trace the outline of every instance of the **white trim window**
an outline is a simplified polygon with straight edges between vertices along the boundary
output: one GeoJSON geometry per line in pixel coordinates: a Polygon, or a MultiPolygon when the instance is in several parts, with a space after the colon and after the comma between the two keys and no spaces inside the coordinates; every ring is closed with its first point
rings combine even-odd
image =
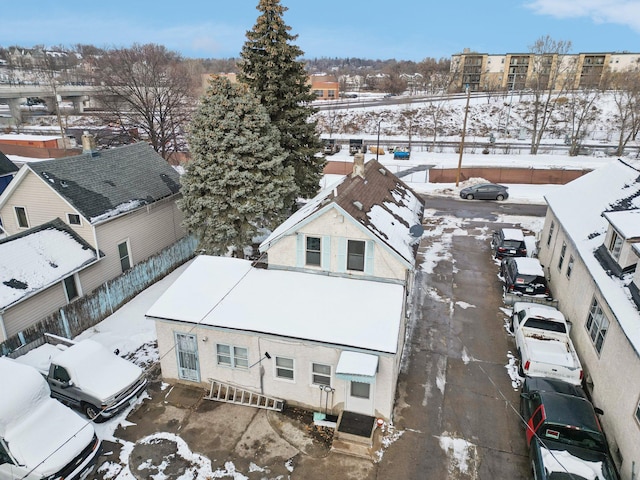
{"type": "Polygon", "coordinates": [[[639,400],[636,408],[635,415],[636,421],[640,423],[640,400],[639,400]]]}
{"type": "Polygon", "coordinates": [[[63,284],[67,301],[70,302],[81,295],[77,283],[76,276],[75,274],[67,277],[63,280],[63,284]]]}
{"type": "Polygon", "coordinates": [[[608,248],[613,258],[617,260],[619,259],[621,250],[622,249],[623,239],[616,231],[612,231],[612,236],[610,240],[608,248]]]}
{"type": "Polygon", "coordinates": [[[322,253],[321,242],[321,237],[307,236],[305,240],[305,245],[306,249],[305,254],[305,259],[306,265],[317,266],[321,266],[321,257],[322,253]]]}
{"type": "Polygon", "coordinates": [[[585,326],[597,352],[601,352],[609,324],[608,320],[604,314],[595,297],[592,302],[590,310],[585,326]]]}
{"type": "Polygon", "coordinates": [[[347,270],[358,271],[364,272],[365,268],[365,256],[366,242],[362,240],[347,240],[347,270]]]}
{"type": "Polygon", "coordinates": [[[549,246],[550,246],[551,241],[553,234],[555,226],[555,224],[553,220],[550,225],[546,245],[549,246]]]}
{"type": "Polygon", "coordinates": [[[312,363],[312,384],[315,385],[327,386],[331,386],[331,366],[329,365],[317,363],[312,363]]]}
{"type": "Polygon", "coordinates": [[[24,229],[29,228],[29,223],[27,214],[26,207],[18,206],[14,206],[14,210],[18,227],[24,229]]]}
{"type": "Polygon", "coordinates": [[[79,214],[75,213],[67,213],[68,224],[70,225],[79,226],[81,225],[81,217],[79,214]]]}
{"type": "Polygon", "coordinates": [[[574,264],[574,258],[571,254],[568,262],[566,274],[567,278],[570,278],[573,270],[574,264]]]}
{"type": "Polygon", "coordinates": [[[132,266],[130,247],[129,240],[125,240],[117,245],[117,248],[120,261],[121,268],[123,273],[130,269],[132,266]]]}
{"type": "Polygon", "coordinates": [[[566,242],[563,241],[562,246],[560,251],[560,255],[558,265],[558,270],[561,270],[564,262],[566,252],[566,248],[567,248],[566,242]]]}
{"type": "Polygon", "coordinates": [[[216,344],[216,349],[217,365],[235,368],[248,369],[248,348],[224,344],[216,344]]]}
{"type": "Polygon", "coordinates": [[[294,359],[285,357],[280,357],[276,356],[275,363],[275,374],[277,378],[287,380],[294,381],[294,359]]]}

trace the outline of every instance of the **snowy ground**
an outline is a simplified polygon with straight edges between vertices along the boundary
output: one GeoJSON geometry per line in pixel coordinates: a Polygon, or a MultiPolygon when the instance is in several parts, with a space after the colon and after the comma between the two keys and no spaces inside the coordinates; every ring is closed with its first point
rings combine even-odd
{"type": "MultiPolygon", "coordinates": [[[[159,359],[155,341],[156,337],[154,324],[143,316],[155,301],[181,273],[188,265],[184,265],[174,272],[138,295],[131,301],[102,322],[80,335],[77,339],[91,338],[103,344],[113,351],[117,348],[123,356],[130,358],[140,366],[148,367],[159,359]]],[[[119,463],[108,462],[98,466],[101,478],[117,480],[131,480],[135,479],[128,466],[128,456],[135,445],[115,438],[114,433],[119,425],[128,426],[126,419],[129,409],[115,418],[95,427],[101,439],[122,443],[123,447],[119,463]]],[[[237,470],[229,459],[224,470],[212,472],[210,461],[204,457],[191,451],[186,443],[174,435],[161,432],[145,439],[145,443],[170,436],[180,447],[180,455],[190,460],[197,468],[194,478],[214,478],[231,477],[238,480],[248,478],[237,470]]],[[[550,189],[558,187],[554,185],[533,186],[529,185],[509,185],[510,201],[526,202],[544,204],[543,194],[550,189]]],[[[443,434],[440,445],[464,471],[467,457],[469,444],[463,439],[450,438],[443,434]]],[[[426,258],[420,267],[430,272],[440,260],[447,258],[451,239],[444,234],[439,239],[426,254],[426,258]]],[[[418,192],[447,196],[459,199],[457,191],[466,185],[461,183],[457,188],[452,184],[412,184],[418,192]]],[[[519,224],[524,228],[532,232],[538,232],[542,227],[543,220],[539,218],[510,216],[499,219],[504,222],[519,224]]],[[[394,429],[392,424],[386,427],[382,450],[377,452],[378,461],[382,460],[385,449],[401,436],[403,432],[394,429]]],[[[511,377],[514,388],[519,388],[519,379],[516,371],[515,358],[505,358],[505,370],[511,377]]],[[[451,217],[448,221],[449,226],[455,224],[458,233],[466,230],[465,221],[451,217]]],[[[336,178],[328,175],[323,182],[330,185],[336,178]]]]}

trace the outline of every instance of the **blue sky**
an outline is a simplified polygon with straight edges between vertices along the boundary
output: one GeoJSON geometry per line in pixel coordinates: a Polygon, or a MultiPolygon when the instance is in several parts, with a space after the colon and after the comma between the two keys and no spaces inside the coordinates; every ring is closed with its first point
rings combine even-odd
{"type": "MultiPolygon", "coordinates": [[[[320,2],[305,0],[282,0],[281,4],[289,8],[284,18],[298,38],[295,42],[305,53],[305,58],[334,57],[357,57],[371,59],[421,60],[427,57],[448,57],[467,48],[484,53],[498,54],[527,51],[536,39],[548,34],[555,40],[572,41],[572,52],[640,51],[640,0],[493,0],[486,2],[467,0],[367,0],[324,0],[320,2]]],[[[247,31],[252,28],[259,13],[256,9],[259,0],[186,0],[169,2],[162,0],[111,0],[104,2],[81,0],[3,0],[0,46],[17,45],[28,47],[40,44],[48,46],[60,45],[91,44],[101,47],[128,46],[134,43],[158,43],[192,58],[221,58],[238,57],[247,31]]]]}

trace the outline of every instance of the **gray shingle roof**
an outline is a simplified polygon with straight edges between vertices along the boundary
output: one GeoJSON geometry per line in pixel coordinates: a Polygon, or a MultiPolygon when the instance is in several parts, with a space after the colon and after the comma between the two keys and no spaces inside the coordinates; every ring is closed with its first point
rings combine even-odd
{"type": "Polygon", "coordinates": [[[12,162],[0,151],[0,177],[9,174],[14,173],[18,171],[18,167],[12,162]]]}
{"type": "Polygon", "coordinates": [[[179,175],[148,143],[141,142],[131,145],[42,162],[30,163],[29,168],[44,180],[93,224],[109,216],[111,212],[123,211],[139,206],[153,203],[178,192],[180,188],[179,175]],[[130,206],[122,210],[125,205],[130,206]]]}

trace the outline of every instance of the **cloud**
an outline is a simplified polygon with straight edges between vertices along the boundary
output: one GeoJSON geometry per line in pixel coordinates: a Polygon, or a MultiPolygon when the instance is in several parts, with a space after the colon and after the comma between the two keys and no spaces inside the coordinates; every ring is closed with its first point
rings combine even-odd
{"type": "Polygon", "coordinates": [[[640,34],[640,1],[636,0],[534,0],[524,5],[540,15],[547,15],[559,18],[569,18],[588,17],[596,24],[610,23],[628,26],[640,34]]]}

